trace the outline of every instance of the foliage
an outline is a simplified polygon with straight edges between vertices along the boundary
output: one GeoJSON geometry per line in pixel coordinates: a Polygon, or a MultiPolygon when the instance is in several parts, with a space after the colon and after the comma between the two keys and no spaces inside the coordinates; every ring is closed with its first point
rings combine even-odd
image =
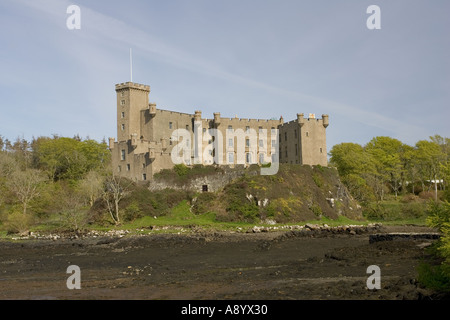
{"type": "Polygon", "coordinates": [[[105,168],[110,161],[110,153],[105,143],[99,143],[93,140],[87,140],[81,141],[76,139],[61,137],[56,137],[52,139],[40,137],[34,142],[33,159],[34,163],[37,168],[47,172],[48,176],[53,180],[67,179],[78,180],[90,171],[101,170],[105,168]]]}
{"type": "Polygon", "coordinates": [[[27,213],[25,214],[19,210],[14,210],[13,212],[8,215],[5,224],[4,222],[4,227],[8,233],[17,233],[22,234],[27,232],[32,225],[34,221],[34,217],[31,214],[27,213]]]}
{"type": "Polygon", "coordinates": [[[450,292],[450,203],[446,201],[442,203],[439,203],[434,201],[430,201],[427,209],[428,215],[427,222],[430,227],[437,228],[442,234],[440,240],[434,248],[434,256],[442,262],[435,264],[431,264],[429,263],[421,265],[419,269],[419,281],[426,286],[430,288],[444,292],[450,292]]]}
{"type": "Polygon", "coordinates": [[[428,217],[427,218],[427,224],[431,227],[436,228],[441,232],[447,229],[450,225],[450,203],[446,201],[442,203],[439,203],[434,201],[430,201],[427,210],[428,217]]]}
{"type": "MultiPolygon", "coordinates": [[[[450,170],[449,166],[450,156],[450,139],[436,135],[427,140],[418,141],[413,147],[405,144],[394,138],[380,136],[374,138],[364,146],[353,143],[343,143],[333,146],[330,152],[330,163],[336,167],[344,183],[355,197],[362,202],[368,202],[374,200],[383,201],[390,192],[397,197],[399,193],[407,193],[409,185],[411,192],[416,193],[420,191],[430,191],[434,187],[434,193],[435,201],[438,197],[438,184],[440,189],[449,190],[450,170]],[[433,183],[439,179],[442,183],[433,183]],[[421,187],[419,191],[417,187],[418,183],[421,187]]],[[[450,191],[445,191],[445,196],[450,195],[450,191]]]]}

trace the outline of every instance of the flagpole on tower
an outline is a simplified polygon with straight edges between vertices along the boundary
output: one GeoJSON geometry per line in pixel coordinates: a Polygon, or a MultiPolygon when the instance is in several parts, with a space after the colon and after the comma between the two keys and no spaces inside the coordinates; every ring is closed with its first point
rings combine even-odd
{"type": "Polygon", "coordinates": [[[132,77],[132,50],[130,47],[130,81],[133,82],[132,77]]]}

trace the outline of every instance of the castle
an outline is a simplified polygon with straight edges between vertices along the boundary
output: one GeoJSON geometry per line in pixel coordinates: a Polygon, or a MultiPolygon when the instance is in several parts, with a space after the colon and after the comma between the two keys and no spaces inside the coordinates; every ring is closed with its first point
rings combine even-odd
{"type": "Polygon", "coordinates": [[[149,103],[150,86],[129,82],[115,85],[117,97],[117,141],[113,138],[109,138],[109,147],[112,153],[113,170],[120,175],[138,181],[144,181],[152,178],[154,174],[163,169],[169,169],[179,162],[189,166],[194,164],[234,166],[238,164],[249,165],[254,163],[263,164],[283,163],[317,165],[327,166],[326,129],[329,124],[328,115],[322,115],[322,119],[317,119],[311,113],[307,119],[301,112],[294,121],[284,122],[282,116],[279,120],[228,118],[221,117],[220,113],[215,113],[211,119],[202,118],[201,111],[197,111],[193,114],[157,109],[155,103],[149,103]]]}

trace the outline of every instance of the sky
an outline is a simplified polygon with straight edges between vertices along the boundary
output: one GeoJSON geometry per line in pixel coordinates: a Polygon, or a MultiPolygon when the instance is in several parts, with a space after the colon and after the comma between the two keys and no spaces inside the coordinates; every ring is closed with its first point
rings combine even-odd
{"type": "Polygon", "coordinates": [[[212,118],[214,112],[220,112],[222,117],[271,119],[283,117],[286,122],[295,119],[297,113],[321,115],[329,114],[330,124],[327,131],[327,148],[343,142],[352,142],[364,145],[376,136],[390,136],[410,145],[436,134],[450,138],[449,112],[450,102],[450,0],[341,0],[210,0],[130,1],[0,0],[0,135],[13,141],[18,137],[30,140],[34,137],[55,135],[101,140],[116,136],[116,101],[115,84],[130,81],[130,48],[132,52],[132,81],[151,86],[150,102],[155,102],[158,108],[190,113],[201,109],[203,118],[212,118]],[[66,11],[71,4],[80,7],[80,29],[69,29],[66,21],[73,22],[73,11],[66,11]],[[372,4],[380,8],[379,20],[372,20],[374,12],[366,10],[372,4]],[[378,21],[381,29],[369,29],[368,22],[378,21]]]}

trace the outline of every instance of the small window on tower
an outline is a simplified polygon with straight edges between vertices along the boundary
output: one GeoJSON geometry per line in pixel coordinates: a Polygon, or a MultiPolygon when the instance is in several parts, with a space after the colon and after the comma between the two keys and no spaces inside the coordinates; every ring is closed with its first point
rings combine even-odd
{"type": "Polygon", "coordinates": [[[169,122],[169,129],[172,129],[172,122],[169,122]]]}
{"type": "Polygon", "coordinates": [[[121,124],[121,129],[122,131],[125,130],[125,124],[121,124]]]}
{"type": "Polygon", "coordinates": [[[125,112],[121,112],[121,118],[124,118],[125,116],[125,112]]]}
{"type": "Polygon", "coordinates": [[[121,104],[122,106],[125,105],[125,100],[121,100],[121,104]]]}
{"type": "Polygon", "coordinates": [[[320,148],[320,153],[323,153],[322,148],[320,148]]]}

